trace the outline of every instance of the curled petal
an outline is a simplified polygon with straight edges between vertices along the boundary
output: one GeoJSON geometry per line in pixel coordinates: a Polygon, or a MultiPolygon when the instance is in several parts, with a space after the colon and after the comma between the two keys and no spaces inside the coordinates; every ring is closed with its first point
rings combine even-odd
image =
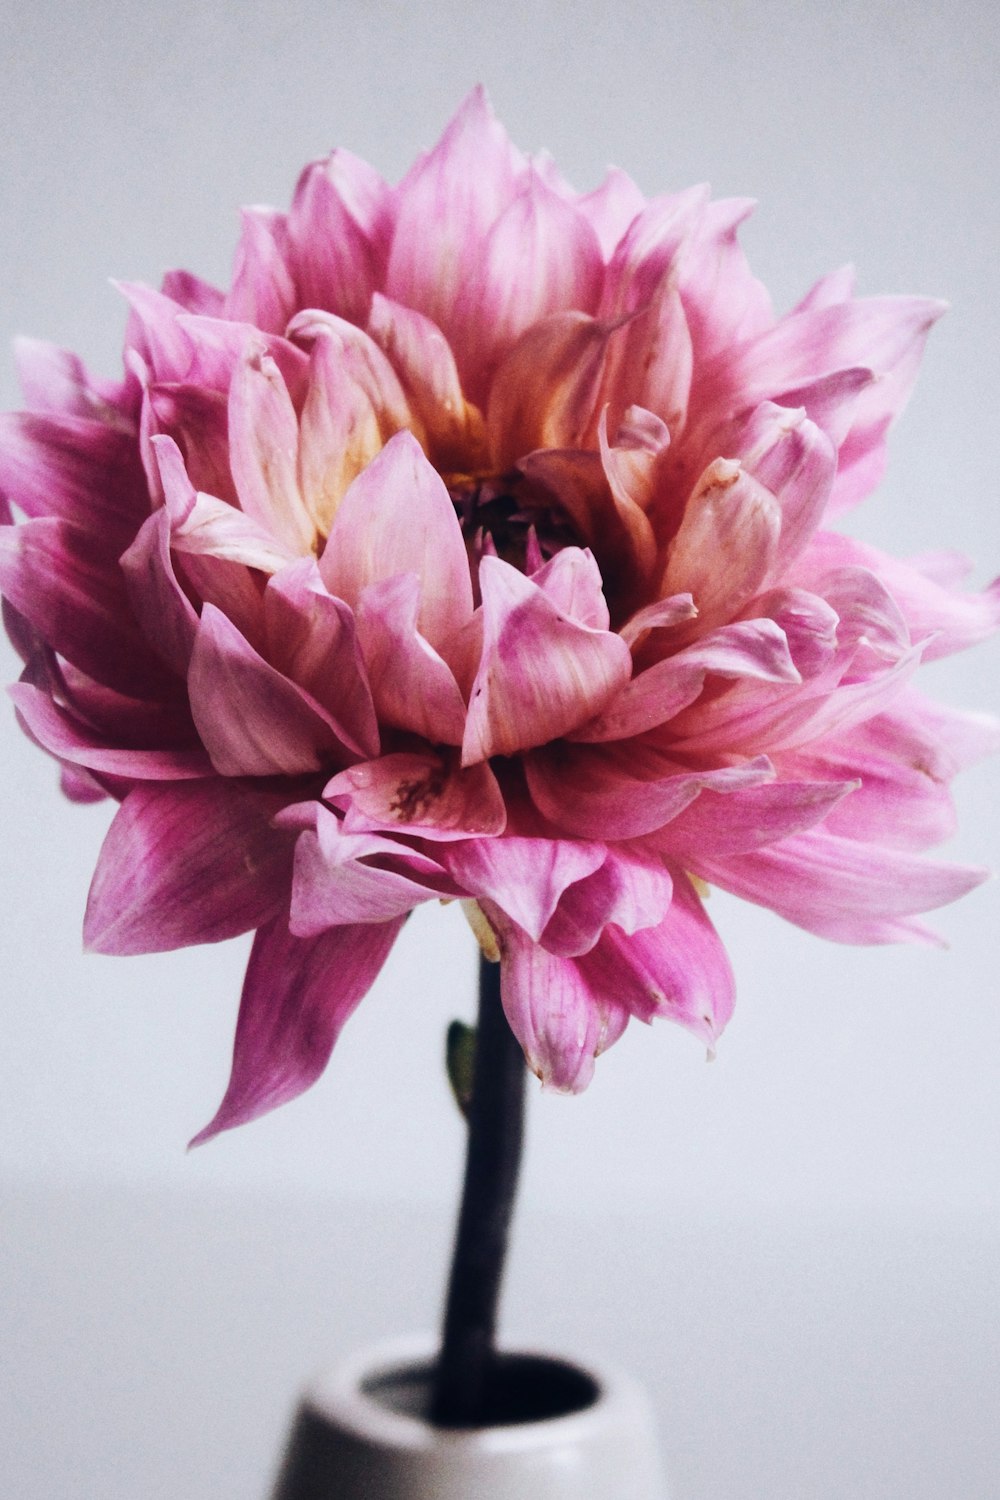
{"type": "Polygon", "coordinates": [[[231,1077],[222,1102],[213,1119],[192,1139],[191,1146],[202,1144],[222,1131],[246,1123],[295,1098],[315,1082],[325,1068],[343,1026],[377,977],[402,924],[402,918],[383,923],[333,927],[308,940],[296,937],[289,931],[287,911],[283,911],[257,931],[247,968],[236,1031],[231,1077]]]}
{"type": "Polygon", "coordinates": [[[681,524],[669,548],[661,588],[663,594],[691,593],[702,625],[715,623],[738,612],[745,602],[758,590],[773,568],[781,527],[781,511],[773,494],[735,461],[717,459],[704,471],[687,503],[681,524]]]}
{"type": "Polygon", "coordinates": [[[568,888],[598,871],[608,857],[606,847],[598,842],[510,835],[498,840],[479,839],[452,846],[443,856],[454,877],[476,897],[491,900],[534,941],[539,941],[568,888]]]}
{"type": "MultiPolygon", "coordinates": [[[[367,829],[380,829],[438,840],[490,839],[502,833],[506,823],[506,811],[499,785],[486,762],[462,769],[446,753],[430,752],[399,752],[350,767],[336,776],[324,788],[324,798],[347,810],[344,825],[349,833],[367,829]]],[[[449,859],[448,865],[457,875],[458,867],[449,859]]]]}
{"type": "Polygon", "coordinates": [[[420,610],[419,582],[415,574],[405,573],[367,586],[360,595],[356,612],[358,639],[378,716],[383,723],[417,733],[434,745],[461,745],[466,725],[466,706],[452,669],[416,628],[420,610]]]}
{"type": "Polygon", "coordinates": [[[589,953],[611,926],[627,934],[660,924],[670,904],[672,888],[671,876],[659,856],[634,848],[608,849],[607,857],[596,871],[567,887],[541,937],[542,946],[564,958],[589,953]]]}
{"type": "Polygon", "coordinates": [[[56,705],[45,693],[27,683],[18,683],[8,689],[24,726],[35,742],[63,761],[106,775],[144,781],[190,780],[210,776],[213,768],[204,751],[197,749],[132,749],[116,744],[56,705]]]}
{"type": "Polygon", "coordinates": [[[631,675],[631,658],[627,646],[617,635],[577,624],[562,614],[541,589],[499,558],[484,557],[480,566],[484,631],[483,658],[473,687],[463,745],[463,764],[539,745],[562,735],[597,712],[631,675]]]}

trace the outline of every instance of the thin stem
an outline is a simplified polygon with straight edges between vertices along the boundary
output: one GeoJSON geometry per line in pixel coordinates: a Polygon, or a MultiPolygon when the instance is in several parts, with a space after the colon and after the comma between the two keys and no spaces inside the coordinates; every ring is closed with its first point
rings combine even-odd
{"type": "Polygon", "coordinates": [[[472,1094],[468,1111],[468,1134],[465,1176],[444,1319],[442,1342],[431,1406],[431,1420],[439,1426],[486,1426],[488,1389],[495,1358],[497,1311],[522,1150],[526,1071],[522,1051],[507,1022],[500,1000],[500,965],[480,957],[479,1006],[472,1094]]]}

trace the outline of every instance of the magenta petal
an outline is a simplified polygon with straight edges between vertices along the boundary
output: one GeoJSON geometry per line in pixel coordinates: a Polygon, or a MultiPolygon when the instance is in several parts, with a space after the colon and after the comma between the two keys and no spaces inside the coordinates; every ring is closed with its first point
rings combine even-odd
{"type": "Polygon", "coordinates": [[[289,250],[285,216],[270,209],[243,209],[242,214],[242,233],[236,254],[232,286],[225,304],[225,317],[249,323],[266,332],[283,334],[296,305],[296,288],[288,266],[289,250]]]}
{"type": "Polygon", "coordinates": [[[307,941],[290,934],[284,911],[257,932],[246,972],[235,1038],[231,1078],[222,1102],[213,1120],[192,1139],[191,1146],[202,1144],[222,1131],[250,1121],[291,1100],[311,1086],[325,1069],[340,1031],[378,975],[402,924],[402,919],[378,924],[335,927],[307,941]]]}
{"type": "Polygon", "coordinates": [[[287,898],[293,840],[270,825],[280,800],[216,778],[208,780],[137,787],[128,793],[105,839],[91,886],[84,927],[84,943],[92,952],[132,954],[167,950],[234,937],[267,921],[287,898]]]}
{"type": "Polygon", "coordinates": [[[45,693],[27,683],[19,683],[8,688],[26,730],[38,744],[62,760],[106,775],[146,781],[165,781],[203,778],[212,774],[211,764],[203,750],[160,750],[127,748],[112,743],[53,702],[45,693]]]}
{"type": "Polygon", "coordinates": [[[580,625],[565,616],[538,586],[499,558],[483,557],[479,577],[483,601],[484,639],[482,661],[473,687],[463,747],[463,764],[546,743],[589,719],[631,677],[631,660],[628,648],[617,634],[580,625]]]}
{"type": "Polygon", "coordinates": [[[466,725],[465,703],[452,670],[416,628],[420,610],[419,583],[415,574],[407,573],[369,585],[361,592],[356,611],[358,637],[380,722],[394,727],[409,730],[438,745],[461,745],[466,725]]]}
{"type": "MultiPolygon", "coordinates": [[[[324,798],[346,809],[345,829],[352,832],[364,828],[380,828],[436,840],[464,840],[474,837],[488,839],[502,833],[506,823],[506,811],[501,790],[488,763],[462,769],[444,754],[430,751],[396,753],[350,767],[333,778],[324,789],[324,798]]],[[[451,859],[444,862],[454,869],[451,859]]]]}
{"type": "Polygon", "coordinates": [[[661,858],[636,848],[612,848],[600,867],[565,890],[551,919],[546,925],[541,940],[547,951],[566,957],[582,955],[592,950],[609,924],[629,934],[661,922],[671,901],[672,879],[661,858]]]}
{"type": "Polygon", "coordinates": [[[594,992],[611,992],[630,1013],[648,1022],[659,1016],[673,1020],[704,1040],[712,1048],[732,1014],[736,987],[727,954],[689,881],[679,871],[675,876],[672,900],[665,916],[657,926],[645,928],[629,936],[610,926],[598,944],[576,962],[584,981],[594,992]]]}
{"type": "Polygon", "coordinates": [[[340,725],[307,693],[272,667],[252,648],[233,624],[213,605],[204,606],[189,672],[188,685],[192,712],[202,740],[220,774],[227,776],[294,775],[316,771],[345,751],[340,725]]]}
{"type": "Polygon", "coordinates": [[[343,498],[319,566],[329,591],[353,606],[366,586],[407,572],[416,573],[421,585],[416,629],[436,649],[467,622],[473,611],[472,589],[466,550],[458,520],[446,487],[410,433],[400,431],[358,477],[343,498]],[[405,525],[400,525],[400,515],[408,517],[405,525]]]}
{"type": "Polygon", "coordinates": [[[722,797],[708,788],[652,840],[675,858],[689,864],[702,855],[717,857],[746,853],[811,828],[831,814],[848,794],[858,794],[859,778],[850,776],[846,767],[841,767],[841,780],[833,780],[835,773],[831,768],[829,781],[777,781],[768,785],[736,790],[722,797]]]}
{"type": "Polygon", "coordinates": [[[86,526],[106,538],[109,550],[124,548],[149,509],[143,474],[131,434],[106,423],[77,416],[24,412],[0,414],[0,489],[31,517],[51,516],[86,526]]]}
{"type": "Polygon", "coordinates": [[[620,1036],[628,1020],[628,1011],[618,998],[614,985],[598,992],[588,985],[575,961],[550,954],[494,908],[486,906],[487,915],[498,929],[502,955],[501,995],[506,1016],[525,1053],[526,1060],[545,1088],[563,1092],[581,1092],[593,1076],[595,1058],[620,1036]]]}

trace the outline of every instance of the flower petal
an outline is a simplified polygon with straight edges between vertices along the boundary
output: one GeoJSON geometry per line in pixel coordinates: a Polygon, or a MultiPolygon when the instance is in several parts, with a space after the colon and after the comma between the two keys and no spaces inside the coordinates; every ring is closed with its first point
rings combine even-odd
{"type": "Polygon", "coordinates": [[[343,1026],[375,980],[402,925],[402,918],[383,923],[334,927],[309,940],[295,937],[288,929],[287,911],[280,914],[257,931],[247,968],[236,1031],[231,1078],[222,1102],[214,1118],[192,1139],[191,1146],[203,1143],[223,1131],[246,1123],[295,1098],[315,1082],[325,1068],[343,1026]]]}
{"type": "Polygon", "coordinates": [[[84,939],[88,950],[112,954],[134,954],[167,950],[234,937],[270,919],[286,898],[291,870],[292,838],[270,826],[281,799],[217,778],[136,787],[127,794],[106,836],[91,885],[84,927],[84,939]]]}
{"type": "Polygon", "coordinates": [[[63,761],[107,775],[139,780],[166,781],[203,778],[212,774],[212,766],[203,750],[197,749],[133,749],[114,743],[55,704],[47,694],[27,683],[18,683],[8,689],[24,727],[34,741],[63,761]]]}
{"type": "MultiPolygon", "coordinates": [[[[443,753],[429,752],[397,752],[351,767],[335,776],[324,788],[324,798],[347,810],[344,826],[350,833],[364,829],[384,829],[436,840],[465,840],[473,836],[487,839],[502,833],[507,819],[500,787],[486,762],[462,769],[443,753]]],[[[449,867],[455,869],[452,860],[445,860],[449,867]]]]}

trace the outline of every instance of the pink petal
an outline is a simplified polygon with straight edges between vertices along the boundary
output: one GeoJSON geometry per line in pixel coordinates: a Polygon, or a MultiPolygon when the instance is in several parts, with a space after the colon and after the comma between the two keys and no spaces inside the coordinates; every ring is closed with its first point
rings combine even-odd
{"type": "Polygon", "coordinates": [[[353,606],[366,586],[410,571],[420,579],[420,600],[416,623],[420,633],[436,650],[467,622],[473,612],[472,587],[465,544],[449,493],[410,433],[400,431],[352,484],[341,504],[319,568],[329,591],[353,606]],[[400,514],[408,517],[406,526],[399,525],[400,514]]]}
{"type": "Polygon", "coordinates": [[[781,526],[781,511],[773,495],[737,462],[718,458],[704,471],[687,502],[680,528],[671,542],[661,586],[662,594],[691,593],[702,625],[712,624],[733,616],[760,587],[770,573],[776,556],[781,526]]]}
{"type": "Polygon", "coordinates": [[[327,592],[314,559],[301,559],[271,577],[264,595],[264,618],[268,660],[280,672],[306,690],[343,728],[344,737],[368,757],[379,753],[379,731],[352,610],[327,592]]]}
{"type": "Polygon", "coordinates": [[[616,634],[579,625],[562,614],[537,585],[498,558],[486,557],[481,561],[479,578],[483,601],[484,639],[482,660],[473,688],[463,746],[463,765],[548,742],[589,719],[630,678],[631,660],[627,645],[616,634]]]}
{"type": "MultiPolygon", "coordinates": [[[[346,810],[345,827],[349,832],[380,828],[437,840],[464,840],[474,836],[486,840],[503,832],[507,815],[498,783],[487,763],[463,769],[442,753],[430,752],[399,752],[348,768],[333,778],[324,789],[324,797],[346,810]]],[[[449,859],[448,866],[458,873],[449,859]]]]}
{"type": "Polygon", "coordinates": [[[610,615],[599,568],[589,549],[568,546],[563,548],[532,574],[531,580],[559,610],[577,623],[597,630],[608,631],[610,624],[610,615]]]}
{"type": "Polygon", "coordinates": [[[776,846],[717,862],[712,856],[700,856],[690,863],[697,874],[744,898],[769,907],[796,924],[827,938],[850,943],[897,941],[896,921],[956,900],[987,878],[987,870],[924,860],[906,851],[880,848],[819,830],[795,835],[776,846]]]}
{"type": "Polygon", "coordinates": [[[187,678],[191,709],[202,740],[218,772],[225,776],[298,775],[318,770],[345,757],[345,737],[340,725],[304,690],[273,668],[249,645],[233,624],[215,607],[207,604],[203,611],[187,678]]]}
{"type": "Polygon", "coordinates": [[[582,312],[565,312],[552,315],[526,330],[502,360],[491,387],[487,415],[490,450],[497,470],[504,470],[534,450],[588,447],[587,440],[596,423],[601,376],[612,325],[602,323],[582,312]]]}
{"type": "Polygon", "coordinates": [[[610,848],[604,861],[597,871],[567,887],[541,937],[542,944],[548,951],[564,957],[578,956],[590,952],[610,925],[628,934],[657,925],[662,921],[671,901],[672,879],[660,857],[634,848],[610,848]]]}
{"type": "Polygon", "coordinates": [[[385,292],[394,300],[431,318],[451,341],[455,326],[455,313],[469,269],[480,262],[489,231],[514,196],[517,174],[524,164],[491,110],[481,87],[468,96],[432,151],[420,157],[397,189],[395,227],[386,276],[385,292]]]}
{"type": "Polygon", "coordinates": [[[304,829],[296,841],[290,929],[299,937],[311,937],[331,927],[354,923],[378,923],[404,916],[416,906],[430,899],[455,898],[465,895],[439,863],[401,843],[372,833],[348,833],[331,811],[317,805],[315,831],[304,829]]]}
{"type": "Polygon", "coordinates": [[[92,677],[131,696],[152,697],[173,694],[176,686],[136,629],[116,560],[106,554],[104,537],[95,537],[68,522],[46,517],[20,525],[0,527],[0,591],[33,626],[49,645],[92,677]]]}
{"type": "Polygon", "coordinates": [[[59,707],[43,692],[27,683],[19,683],[8,688],[25,728],[34,741],[62,760],[106,775],[142,780],[164,781],[203,778],[212,774],[212,766],[202,750],[135,749],[108,742],[107,738],[59,707]]]}
{"type": "Polygon", "coordinates": [[[721,791],[760,784],[773,778],[773,768],[763,755],[741,766],[694,772],[672,764],[661,755],[644,751],[632,742],[626,746],[562,745],[549,747],[525,758],[525,773],[530,794],[538,810],[557,827],[578,837],[615,840],[637,838],[653,833],[679,814],[707,786],[721,791]]]}
{"type": "Polygon", "coordinates": [[[225,305],[225,296],[217,288],[190,272],[182,269],[174,269],[166,272],[162,280],[161,289],[162,293],[191,313],[213,317],[222,317],[225,305]]]}
{"type": "Polygon", "coordinates": [[[93,952],[131,954],[160,951],[231,938],[270,919],[286,898],[291,870],[292,838],[270,826],[280,800],[214,777],[210,780],[135,787],[128,793],[105,839],[91,886],[84,927],[85,945],[93,952]]]}
{"type": "Polygon", "coordinates": [[[794,411],[769,403],[763,403],[753,414],[741,435],[736,448],[744,468],[776,498],[780,511],[780,533],[772,562],[772,573],[778,577],[804,549],[819,524],[828,501],[836,469],[836,452],[826,433],[806,417],[804,407],[794,411]]]}
{"type": "MultiPolygon", "coordinates": [[[[229,454],[228,406],[226,394],[193,385],[176,383],[151,386],[147,394],[159,435],[173,438],[183,451],[184,467],[192,487],[236,506],[239,502],[230,467],[229,454]]],[[[155,444],[161,439],[153,436],[151,443],[155,444]]]]}
{"type": "Polygon", "coordinates": [[[326,160],[311,163],[301,174],[288,217],[288,235],[292,251],[300,306],[328,310],[355,323],[363,324],[372,292],[381,275],[389,207],[389,189],[370,166],[348,152],[336,149],[326,160]]]}
{"type": "Polygon", "coordinates": [[[679,871],[675,876],[672,900],[663,920],[656,927],[646,927],[629,936],[610,926],[598,944],[576,962],[584,982],[593,992],[614,994],[630,1013],[648,1022],[661,1015],[683,1026],[713,1047],[732,1014],[735,997],[735,982],[726,952],[689,881],[679,871]]]}
{"type": "Polygon", "coordinates": [[[534,941],[539,941],[567,889],[600,869],[608,854],[603,844],[555,838],[508,835],[499,839],[479,839],[452,846],[441,855],[455,879],[477,898],[485,898],[495,904],[534,941]]]}
{"type": "Polygon", "coordinates": [[[30,517],[52,516],[90,528],[105,539],[110,552],[124,549],[149,510],[143,474],[130,433],[79,416],[56,416],[27,412],[0,414],[0,491],[30,517]]]}
{"type": "Polygon", "coordinates": [[[270,209],[243,209],[242,214],[242,233],[236,254],[232,286],[225,304],[225,317],[251,324],[264,331],[282,335],[297,304],[296,288],[289,267],[289,246],[285,216],[270,209]]]}
{"type": "Polygon", "coordinates": [[[293,936],[288,929],[286,911],[258,929],[250,955],[237,1024],[231,1078],[217,1115],[192,1139],[191,1146],[205,1142],[222,1131],[250,1121],[298,1096],[315,1082],[325,1068],[343,1026],[377,977],[402,924],[402,919],[380,924],[334,927],[307,941],[293,936]]]}
{"type": "Polygon", "coordinates": [[[124,393],[117,384],[97,379],[90,375],[80,357],[73,352],[43,341],[21,336],[12,340],[19,383],[25,403],[33,415],[45,414],[55,417],[74,417],[92,420],[128,433],[132,425],[124,393]]]}
{"type": "Polygon", "coordinates": [[[638,187],[627,174],[616,168],[610,168],[599,187],[577,199],[577,209],[595,228],[605,260],[609,258],[635,218],[645,206],[646,200],[638,187]]]}
{"type": "Polygon", "coordinates": [[[487,917],[497,925],[502,954],[501,996],[508,1020],[525,1053],[527,1062],[548,1089],[565,1092],[579,1092],[587,1086],[593,1074],[595,1057],[621,1036],[629,1016],[612,987],[603,993],[594,993],[585,982],[575,962],[549,954],[495,908],[486,905],[487,917]]]}
{"type": "Polygon", "coordinates": [[[826,819],[828,824],[837,807],[857,796],[861,778],[846,766],[828,767],[828,780],[812,782],[779,780],[768,785],[735,790],[722,797],[708,788],[665,827],[656,840],[658,846],[682,863],[691,864],[704,854],[713,858],[749,852],[811,828],[826,819]]]}
{"type": "Polygon", "coordinates": [[[232,472],[242,509],[297,556],[311,551],[315,533],[314,522],[299,489],[296,467],[298,423],[288,389],[272,356],[251,348],[237,364],[229,394],[229,435],[232,472]]]}
{"type": "Polygon", "coordinates": [[[358,599],[356,611],[358,638],[379,721],[418,734],[433,744],[461,745],[466,725],[466,705],[451,668],[417,629],[421,603],[417,576],[408,572],[367,586],[358,599]]]}

